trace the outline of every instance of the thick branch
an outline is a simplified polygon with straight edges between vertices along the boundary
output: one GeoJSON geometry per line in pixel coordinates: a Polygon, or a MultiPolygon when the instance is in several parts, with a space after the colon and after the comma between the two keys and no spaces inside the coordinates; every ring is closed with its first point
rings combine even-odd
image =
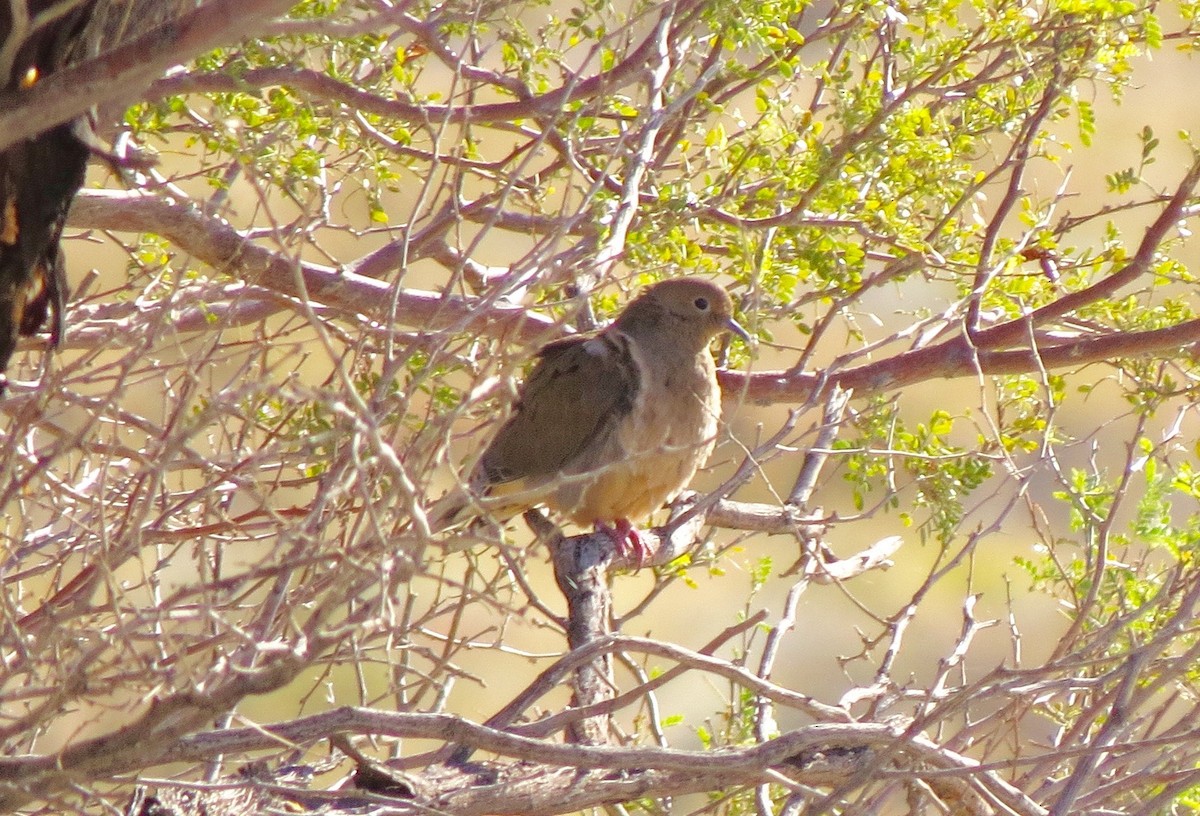
{"type": "MultiPolygon", "coordinates": [[[[559,530],[537,510],[530,510],[525,515],[526,520],[538,533],[539,539],[548,542],[552,555],[556,581],[568,604],[567,646],[573,650],[580,649],[612,634],[612,594],[608,578],[611,548],[589,545],[589,540],[565,539],[559,530]]],[[[576,669],[573,680],[572,708],[601,704],[613,698],[615,691],[611,653],[602,653],[576,669]]],[[[607,744],[609,736],[609,718],[603,714],[571,723],[570,734],[573,742],[596,745],[607,744]]]]}
{"type": "Polygon", "coordinates": [[[458,814],[548,814],[574,811],[591,805],[629,801],[645,795],[664,796],[757,784],[772,769],[808,786],[838,784],[869,767],[878,752],[889,752],[888,772],[920,778],[923,771],[940,771],[937,783],[982,788],[1014,813],[1035,814],[1044,811],[998,777],[979,768],[975,761],[944,749],[918,734],[897,745],[902,731],[891,726],[871,723],[816,724],[796,729],[775,739],[745,748],[693,751],[644,747],[623,748],[558,744],[506,734],[450,715],[397,713],[347,707],[279,724],[203,734],[181,740],[177,751],[162,760],[195,761],[220,753],[236,753],[310,744],[334,734],[382,735],[400,738],[423,738],[456,742],[523,760],[515,765],[489,763],[487,768],[433,768],[413,776],[416,790],[429,792],[411,803],[418,809],[458,814]],[[583,774],[574,769],[596,769],[605,773],[583,774]],[[437,779],[436,785],[421,784],[422,777],[437,779]]]}
{"type": "Polygon", "coordinates": [[[203,262],[251,283],[297,299],[314,301],[348,313],[365,315],[380,320],[391,320],[429,330],[471,327],[475,330],[527,340],[543,336],[555,326],[552,320],[520,308],[496,304],[485,309],[459,298],[444,297],[435,292],[415,290],[395,291],[394,287],[379,280],[291,257],[255,244],[225,222],[203,214],[196,208],[158,196],[127,192],[92,190],[81,192],[72,208],[69,223],[76,227],[129,232],[147,232],[161,235],[203,262]]]}
{"type": "Polygon", "coordinates": [[[30,88],[0,97],[0,149],[33,136],[55,125],[78,117],[94,106],[115,103],[128,103],[168,69],[215,47],[244,40],[269,20],[287,13],[294,0],[209,0],[196,9],[100,56],[54,73],[30,88]]]}
{"type": "Polygon", "coordinates": [[[1139,357],[1171,352],[1176,355],[1183,349],[1200,342],[1200,322],[1199,318],[1162,329],[1139,332],[1119,332],[1041,346],[1035,349],[991,349],[974,347],[968,338],[960,336],[939,344],[915,350],[841,372],[829,372],[825,375],[779,371],[749,374],[733,371],[719,371],[722,388],[728,393],[743,396],[751,401],[764,404],[805,402],[813,398],[817,390],[836,385],[862,395],[901,388],[918,382],[976,375],[1026,374],[1043,368],[1077,367],[1118,357],[1139,357]]]}

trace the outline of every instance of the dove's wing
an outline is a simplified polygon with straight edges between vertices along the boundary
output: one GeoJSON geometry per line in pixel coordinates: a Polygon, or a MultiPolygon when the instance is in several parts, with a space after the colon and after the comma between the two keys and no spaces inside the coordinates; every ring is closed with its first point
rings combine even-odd
{"type": "Polygon", "coordinates": [[[608,464],[595,458],[620,423],[633,409],[639,388],[639,367],[623,334],[603,333],[589,338],[569,338],[549,344],[539,352],[539,360],[521,390],[514,414],[496,435],[479,462],[473,482],[482,491],[504,484],[519,489],[533,488],[583,462],[590,468],[608,464]]]}

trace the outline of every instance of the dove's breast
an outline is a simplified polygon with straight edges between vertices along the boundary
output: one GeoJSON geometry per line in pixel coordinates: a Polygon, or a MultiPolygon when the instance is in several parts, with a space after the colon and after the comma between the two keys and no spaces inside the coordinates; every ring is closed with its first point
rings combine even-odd
{"type": "Polygon", "coordinates": [[[636,347],[632,350],[642,374],[634,408],[614,426],[611,435],[589,460],[578,462],[559,478],[563,479],[546,503],[577,524],[610,523],[622,518],[639,522],[678,495],[708,458],[715,444],[720,412],[720,393],[715,376],[715,368],[707,347],[693,358],[673,364],[671,360],[646,360],[636,347]]]}

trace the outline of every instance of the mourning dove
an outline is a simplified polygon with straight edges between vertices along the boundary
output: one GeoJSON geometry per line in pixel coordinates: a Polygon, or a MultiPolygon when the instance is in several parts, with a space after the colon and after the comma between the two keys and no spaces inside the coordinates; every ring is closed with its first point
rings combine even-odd
{"type": "Polygon", "coordinates": [[[732,318],[733,303],[724,289],[705,279],[679,278],[649,286],[603,332],[560,339],[545,346],[521,390],[512,415],[498,431],[474,468],[470,481],[474,510],[501,518],[543,504],[580,526],[591,525],[608,532],[620,554],[644,563],[650,553],[631,521],[644,519],[679,494],[710,455],[716,441],[721,397],[708,344],[715,336],[730,330],[749,340],[749,334],[732,318]]]}

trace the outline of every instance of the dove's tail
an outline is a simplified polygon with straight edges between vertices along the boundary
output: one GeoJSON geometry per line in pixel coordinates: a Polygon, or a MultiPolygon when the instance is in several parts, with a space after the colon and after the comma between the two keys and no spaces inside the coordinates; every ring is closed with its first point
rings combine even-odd
{"type": "Polygon", "coordinates": [[[430,531],[435,534],[442,533],[469,523],[478,515],[472,512],[472,505],[471,496],[461,489],[454,489],[434,502],[427,512],[427,517],[430,531]]]}

